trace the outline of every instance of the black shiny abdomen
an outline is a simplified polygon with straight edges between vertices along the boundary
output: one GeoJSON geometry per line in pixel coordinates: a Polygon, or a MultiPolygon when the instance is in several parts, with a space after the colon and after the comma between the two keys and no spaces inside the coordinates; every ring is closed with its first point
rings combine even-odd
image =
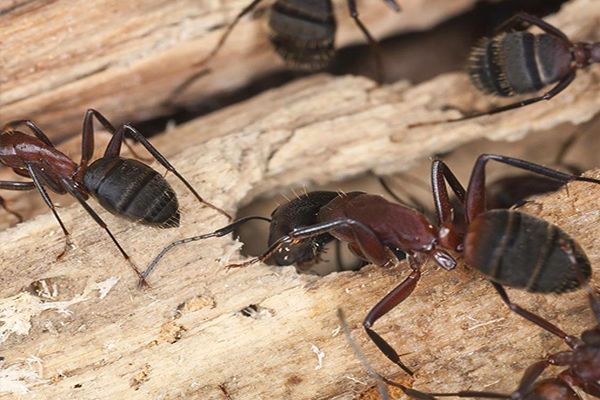
{"type": "Polygon", "coordinates": [[[305,70],[313,71],[325,68],[333,57],[336,26],[331,0],[278,0],[272,5],[269,24],[270,39],[275,49],[282,57],[290,67],[305,70]]]}
{"type": "Polygon", "coordinates": [[[548,34],[540,34],[536,35],[528,32],[512,32],[498,35],[492,38],[485,38],[472,49],[469,61],[468,71],[472,81],[478,89],[486,93],[502,96],[510,96],[538,91],[547,85],[557,82],[566,76],[571,68],[572,57],[568,45],[556,37],[548,34]]]}
{"type": "MultiPolygon", "coordinates": [[[[318,224],[317,215],[320,209],[338,196],[338,193],[325,191],[314,191],[300,196],[274,210],[271,216],[272,220],[270,226],[268,244],[270,245],[283,236],[289,233],[295,228],[303,227],[318,224]]],[[[328,234],[324,234],[310,239],[305,240],[300,243],[281,248],[274,256],[276,264],[282,266],[287,265],[309,263],[315,261],[318,255],[326,244],[334,240],[334,237],[328,234]]]]}
{"type": "Polygon", "coordinates": [[[465,240],[464,258],[468,265],[484,274],[490,280],[511,287],[524,289],[532,292],[547,293],[559,293],[573,290],[581,286],[581,280],[588,281],[591,275],[590,263],[580,246],[566,233],[557,226],[530,215],[516,211],[504,210],[493,210],[481,214],[470,224],[465,240]],[[577,263],[573,264],[566,249],[573,251],[577,263]]]}
{"type": "Polygon", "coordinates": [[[93,197],[106,209],[112,213],[140,223],[166,228],[178,226],[180,217],[177,196],[167,181],[156,171],[147,165],[134,159],[112,158],[100,158],[90,165],[84,177],[84,185],[93,197]]]}

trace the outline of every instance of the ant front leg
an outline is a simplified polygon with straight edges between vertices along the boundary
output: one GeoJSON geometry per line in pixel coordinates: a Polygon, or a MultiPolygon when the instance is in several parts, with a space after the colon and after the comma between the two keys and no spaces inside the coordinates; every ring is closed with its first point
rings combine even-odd
{"type": "Polygon", "coordinates": [[[368,314],[363,322],[363,326],[367,334],[383,354],[390,360],[397,365],[408,374],[412,376],[414,373],[406,365],[401,362],[400,357],[391,345],[377,333],[372,328],[375,322],[386,314],[402,302],[412,293],[418,282],[421,276],[420,271],[418,267],[414,267],[412,273],[399,285],[390,292],[374,306],[368,314]]]}
{"type": "Polygon", "coordinates": [[[527,161],[510,157],[492,154],[483,154],[478,157],[472,170],[466,196],[465,204],[468,221],[472,221],[480,214],[486,211],[485,194],[485,167],[488,161],[492,160],[554,179],[561,182],[566,183],[573,181],[579,181],[600,184],[600,180],[586,177],[581,177],[576,175],[565,173],[527,161]]]}
{"type": "Polygon", "coordinates": [[[503,32],[511,30],[526,30],[531,26],[536,26],[551,35],[558,37],[570,45],[571,44],[570,40],[565,33],[552,25],[537,17],[520,11],[519,13],[510,18],[497,27],[496,32],[503,32]]]}

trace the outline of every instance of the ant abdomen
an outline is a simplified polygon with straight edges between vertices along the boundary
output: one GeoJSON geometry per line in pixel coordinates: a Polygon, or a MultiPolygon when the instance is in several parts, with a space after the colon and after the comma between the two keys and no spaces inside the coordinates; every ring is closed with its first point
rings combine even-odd
{"type": "Polygon", "coordinates": [[[565,232],[557,226],[539,218],[521,212],[509,210],[492,210],[479,215],[470,225],[464,243],[464,256],[467,264],[475,267],[490,280],[503,285],[538,293],[561,293],[579,288],[583,282],[587,282],[591,275],[590,263],[580,246],[565,232]]]}
{"type": "Polygon", "coordinates": [[[84,185],[99,203],[111,213],[145,224],[163,228],[175,227],[179,225],[180,215],[177,197],[173,189],[161,174],[143,163],[136,160],[115,157],[113,158],[100,158],[90,165],[84,177],[84,185]]]}
{"type": "MultiPolygon", "coordinates": [[[[270,245],[296,228],[313,225],[318,223],[318,214],[321,209],[334,199],[340,195],[336,192],[326,191],[316,191],[303,194],[274,210],[271,216],[272,220],[269,231],[268,245],[270,245]]],[[[274,254],[274,258],[277,265],[284,266],[296,264],[302,266],[303,263],[306,266],[317,261],[319,255],[324,249],[325,245],[334,240],[333,236],[329,234],[323,234],[296,244],[293,246],[282,247],[274,254]]]]}
{"type": "Polygon", "coordinates": [[[534,34],[527,32],[511,32],[501,34],[491,38],[484,38],[472,49],[469,61],[468,71],[472,81],[479,90],[486,93],[506,97],[538,91],[548,85],[559,81],[565,77],[571,69],[572,58],[570,50],[566,42],[553,35],[547,34],[534,34]]]}
{"type": "Polygon", "coordinates": [[[335,53],[334,45],[336,28],[336,22],[331,1],[315,0],[278,0],[272,5],[269,21],[269,29],[270,39],[276,51],[285,60],[287,64],[297,69],[311,71],[319,70],[328,66],[335,53]]]}

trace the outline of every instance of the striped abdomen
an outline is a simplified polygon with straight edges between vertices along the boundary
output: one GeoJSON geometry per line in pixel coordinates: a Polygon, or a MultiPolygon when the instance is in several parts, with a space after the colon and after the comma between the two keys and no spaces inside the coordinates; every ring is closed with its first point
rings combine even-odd
{"type": "Polygon", "coordinates": [[[492,38],[484,38],[472,49],[469,61],[468,71],[472,81],[478,89],[486,93],[502,96],[510,96],[538,91],[547,85],[557,82],[566,76],[571,69],[572,56],[567,44],[554,36],[547,34],[534,35],[528,32],[513,32],[496,36],[492,38]]]}
{"type": "Polygon", "coordinates": [[[558,227],[543,220],[521,212],[506,210],[493,210],[481,214],[470,225],[465,240],[464,256],[467,264],[483,273],[490,280],[507,286],[524,289],[532,292],[547,293],[552,292],[559,293],[576,289],[591,276],[590,263],[580,246],[566,233],[558,227]],[[571,252],[575,262],[571,261],[571,252]]]}
{"type": "Polygon", "coordinates": [[[148,166],[136,160],[119,158],[100,158],[90,165],[84,177],[84,185],[103,207],[112,213],[134,221],[165,228],[178,226],[180,216],[177,197],[170,185],[159,173],[148,166]]]}
{"type": "Polygon", "coordinates": [[[334,54],[334,44],[336,28],[336,22],[334,17],[332,4],[330,0],[278,0],[272,5],[269,22],[270,39],[275,49],[279,53],[289,66],[299,69],[312,71],[322,69],[328,65],[334,54]]]}
{"type": "MultiPolygon", "coordinates": [[[[272,245],[278,239],[290,233],[293,229],[318,224],[318,212],[332,200],[340,195],[336,192],[317,191],[301,195],[287,203],[276,208],[271,215],[272,220],[269,231],[268,246],[272,245]]],[[[310,239],[306,239],[296,244],[282,247],[275,253],[274,257],[276,264],[282,266],[295,264],[306,265],[318,261],[319,254],[322,253],[326,244],[334,240],[334,237],[329,234],[323,234],[310,239]]]]}

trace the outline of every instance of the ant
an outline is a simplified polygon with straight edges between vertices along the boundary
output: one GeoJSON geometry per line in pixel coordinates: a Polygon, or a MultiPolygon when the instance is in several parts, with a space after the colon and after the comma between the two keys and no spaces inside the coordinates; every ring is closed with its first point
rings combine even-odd
{"type": "Polygon", "coordinates": [[[572,388],[578,387],[586,393],[598,398],[600,394],[600,303],[590,287],[586,285],[590,306],[596,321],[596,327],[583,331],[579,338],[566,334],[559,328],[548,322],[559,333],[571,350],[554,353],[533,364],[526,369],[516,390],[510,394],[506,394],[484,391],[461,391],[450,393],[428,393],[410,388],[390,380],[374,371],[352,338],[342,310],[338,308],[338,316],[347,339],[351,346],[353,351],[370,375],[376,379],[379,392],[384,400],[389,398],[387,389],[383,383],[399,388],[409,397],[421,400],[434,400],[438,397],[485,398],[536,400],[583,400],[572,388]],[[538,380],[543,372],[550,366],[568,367],[556,376],[538,380]]]}
{"type": "MultiPolygon", "coordinates": [[[[397,203],[393,203],[380,196],[357,192],[338,195],[319,209],[315,224],[295,228],[272,243],[262,255],[239,264],[229,264],[228,268],[244,267],[269,258],[279,253],[310,242],[326,234],[347,243],[351,251],[362,259],[379,266],[390,267],[406,256],[412,273],[373,307],[363,322],[367,334],[380,350],[393,362],[412,375],[412,371],[402,363],[398,354],[383,338],[372,329],[374,323],[398,305],[412,293],[421,276],[421,266],[431,257],[442,269],[453,270],[457,265],[457,260],[449,251],[462,255],[466,263],[483,274],[491,283],[509,309],[545,329],[555,329],[547,321],[511,302],[504,288],[504,285],[539,293],[560,293],[576,289],[581,285],[575,275],[589,279],[591,275],[590,263],[581,247],[566,233],[557,226],[539,218],[514,210],[486,210],[485,191],[485,167],[488,161],[495,161],[564,182],[581,181],[600,184],[600,180],[561,172],[519,159],[493,154],[482,154],[476,161],[466,190],[443,161],[434,159],[430,170],[437,224],[432,224],[423,213],[397,203]],[[463,213],[455,213],[450,201],[446,184],[448,184],[462,205],[463,213]]],[[[197,238],[221,236],[230,232],[229,226],[197,238]]],[[[173,244],[171,244],[156,258],[142,275],[146,274],[173,244]]]]}
{"type": "Polygon", "coordinates": [[[502,112],[529,105],[544,100],[550,100],[569,86],[575,78],[577,70],[585,68],[594,63],[600,63],[600,43],[578,42],[574,43],[559,29],[539,18],[529,14],[520,12],[500,25],[495,36],[491,38],[483,38],[471,51],[467,70],[475,87],[485,93],[497,96],[508,97],[535,92],[551,84],[556,84],[551,89],[542,94],[486,111],[473,113],[459,118],[410,124],[409,127],[413,127],[461,121],[502,112]],[[543,34],[535,34],[525,31],[531,26],[536,26],[543,30],[543,34]]]}
{"type": "MultiPolygon", "coordinates": [[[[178,227],[180,215],[177,195],[164,177],[149,166],[139,161],[120,157],[121,146],[127,132],[144,146],[154,159],[180,179],[201,203],[232,219],[226,212],[205,201],[188,182],[144,136],[131,126],[126,124],[117,129],[98,111],[89,108],[84,117],[82,133],[82,153],[79,165],[57,149],[39,127],[32,120],[18,120],[8,123],[0,132],[0,163],[12,169],[16,174],[32,179],[28,182],[0,181],[0,188],[10,190],[37,190],[53,213],[65,236],[66,242],[65,249],[56,259],[61,259],[71,245],[69,233],[58,214],[46,188],[58,194],[68,194],[74,197],[97,223],[104,229],[135,272],[143,279],[140,272],[102,219],[86,202],[90,196],[94,197],[105,209],[114,214],[136,222],[161,228],[178,227]],[[93,118],[97,119],[112,136],[103,156],[90,164],[94,149],[94,137],[93,118]],[[28,127],[34,137],[16,129],[21,126],[28,127]]],[[[0,203],[9,213],[16,214],[4,205],[2,198],[0,203]]]]}
{"type": "MultiPolygon", "coordinates": [[[[270,7],[268,26],[270,42],[275,50],[285,61],[288,66],[297,70],[312,72],[322,70],[329,65],[335,54],[335,45],[336,23],[332,0],[276,0],[270,7]]],[[[254,0],[243,9],[226,28],[216,45],[205,58],[195,64],[196,68],[203,66],[216,56],[237,24],[243,17],[252,12],[263,0],[254,0]]],[[[360,19],[357,7],[356,0],[346,0],[350,15],[366,38],[371,48],[375,50],[377,75],[381,79],[383,67],[377,42],[360,19]]],[[[201,69],[176,87],[169,98],[175,97],[199,78],[207,73],[207,69],[201,69]]],[[[397,13],[401,10],[396,0],[382,0],[397,13]]]]}
{"type": "MultiPolygon", "coordinates": [[[[338,192],[326,191],[313,191],[300,195],[275,209],[269,218],[261,216],[249,216],[241,218],[222,228],[210,233],[174,241],[163,249],[153,260],[141,275],[145,280],[156,267],[160,261],[173,247],[191,242],[214,237],[221,237],[231,233],[247,222],[254,220],[261,220],[269,223],[268,247],[289,232],[297,228],[313,225],[318,223],[317,217],[320,209],[340,195],[338,192]]],[[[296,265],[302,271],[309,269],[314,263],[318,261],[325,250],[325,246],[336,239],[331,235],[324,233],[298,243],[293,246],[281,247],[273,256],[276,265],[281,266],[296,265]]]]}

